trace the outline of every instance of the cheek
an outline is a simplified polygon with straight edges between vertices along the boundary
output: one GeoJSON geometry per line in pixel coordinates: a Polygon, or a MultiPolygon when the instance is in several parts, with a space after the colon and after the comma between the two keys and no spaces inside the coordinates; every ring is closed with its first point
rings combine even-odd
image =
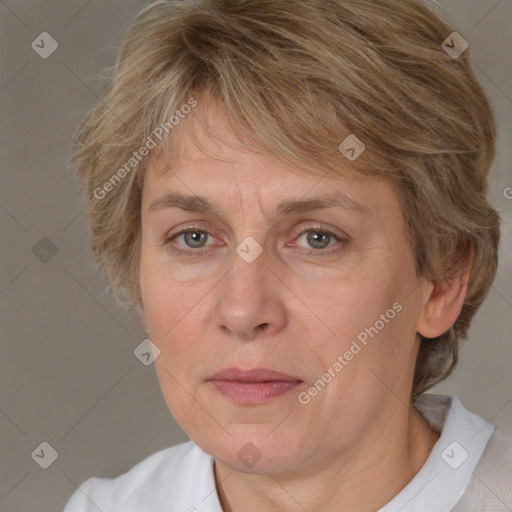
{"type": "Polygon", "coordinates": [[[177,391],[178,384],[170,376],[163,373],[164,368],[182,384],[188,387],[197,380],[197,371],[205,357],[204,337],[210,323],[212,314],[205,295],[211,287],[185,285],[167,277],[163,277],[156,272],[148,272],[141,280],[142,296],[144,307],[145,320],[149,328],[151,341],[160,349],[160,357],[155,361],[161,382],[165,382],[165,390],[171,389],[173,393],[177,391]]]}
{"type": "Polygon", "coordinates": [[[349,386],[353,391],[364,392],[365,387],[376,380],[376,376],[371,374],[370,370],[384,377],[386,382],[395,369],[407,363],[414,338],[414,317],[416,310],[412,295],[407,296],[407,283],[397,273],[383,271],[365,272],[338,282],[334,281],[328,293],[312,295],[310,299],[327,329],[322,329],[329,334],[323,338],[317,338],[318,345],[307,348],[319,357],[315,360],[316,371],[326,371],[342,358],[343,369],[338,372],[336,380],[341,387],[349,386]]]}
{"type": "Polygon", "coordinates": [[[359,334],[375,324],[380,319],[380,315],[384,314],[391,309],[389,316],[394,316],[393,304],[398,301],[399,291],[387,282],[377,280],[375,276],[363,275],[355,276],[330,284],[328,293],[318,293],[310,297],[311,302],[314,308],[318,308],[319,315],[331,332],[341,339],[353,339],[359,334]]]}
{"type": "Polygon", "coordinates": [[[192,308],[190,290],[185,290],[185,286],[174,279],[169,269],[163,267],[157,259],[143,255],[141,259],[140,272],[140,279],[141,293],[145,317],[153,336],[163,337],[174,330],[180,319],[185,316],[186,312],[192,308]]]}

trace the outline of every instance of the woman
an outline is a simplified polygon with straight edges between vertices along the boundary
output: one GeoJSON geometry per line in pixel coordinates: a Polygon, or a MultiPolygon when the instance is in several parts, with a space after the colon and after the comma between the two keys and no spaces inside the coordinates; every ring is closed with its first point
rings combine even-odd
{"type": "Polygon", "coordinates": [[[140,12],[123,38],[106,92],[77,132],[73,160],[83,186],[94,254],[121,303],[137,305],[149,334],[160,385],[170,410],[191,441],[156,453],[116,479],[91,478],[72,496],[64,511],[319,511],[475,511],[512,509],[512,440],[464,407],[456,397],[423,394],[453,371],[460,344],[496,273],[500,220],[486,200],[487,176],[494,155],[495,133],[491,108],[470,68],[464,39],[422,4],[412,0],[274,0],[154,2],[140,12]]]}

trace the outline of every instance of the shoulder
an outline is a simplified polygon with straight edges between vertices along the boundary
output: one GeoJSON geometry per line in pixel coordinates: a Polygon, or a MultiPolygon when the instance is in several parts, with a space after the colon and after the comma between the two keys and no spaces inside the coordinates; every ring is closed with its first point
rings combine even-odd
{"type": "Polygon", "coordinates": [[[460,501],[454,510],[467,512],[498,511],[507,511],[512,510],[512,436],[496,430],[490,438],[480,459],[473,473],[472,479],[460,501]]]}
{"type": "Polygon", "coordinates": [[[137,504],[155,505],[154,511],[158,510],[158,504],[169,503],[179,496],[187,497],[186,491],[194,478],[197,487],[197,479],[200,473],[206,474],[209,468],[210,457],[191,441],[158,451],[144,459],[125,473],[115,478],[89,478],[75,492],[66,505],[64,512],[89,512],[100,510],[107,512],[136,510],[137,504]]]}
{"type": "Polygon", "coordinates": [[[493,486],[499,496],[500,492],[510,500],[507,504],[512,508],[512,436],[496,430],[489,440],[485,450],[475,470],[474,474],[490,486],[493,486]]]}
{"type": "MultiPolygon", "coordinates": [[[[466,409],[457,396],[423,394],[415,400],[414,404],[433,428],[441,432],[441,436],[424,467],[429,468],[437,475],[442,473],[442,478],[437,480],[438,487],[437,496],[441,496],[442,492],[450,494],[451,500],[448,505],[445,495],[434,510],[451,510],[455,512],[512,512],[512,436],[502,432],[478,415],[466,409]]],[[[439,499],[432,495],[432,499],[439,499]]]]}

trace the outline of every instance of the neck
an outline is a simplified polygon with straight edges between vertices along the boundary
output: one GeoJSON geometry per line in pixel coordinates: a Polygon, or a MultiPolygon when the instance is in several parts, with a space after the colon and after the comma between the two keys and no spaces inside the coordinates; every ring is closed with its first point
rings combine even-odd
{"type": "Polygon", "coordinates": [[[377,428],[358,442],[357,446],[336,455],[321,467],[309,468],[300,472],[274,474],[248,474],[238,472],[220,462],[215,462],[215,474],[219,499],[224,512],[247,512],[256,510],[272,512],[290,512],[299,509],[344,512],[372,512],[381,508],[405,487],[422,467],[441,434],[431,428],[422,416],[410,407],[402,420],[402,430],[396,430],[396,420],[392,423],[395,428],[387,432],[377,428]]]}

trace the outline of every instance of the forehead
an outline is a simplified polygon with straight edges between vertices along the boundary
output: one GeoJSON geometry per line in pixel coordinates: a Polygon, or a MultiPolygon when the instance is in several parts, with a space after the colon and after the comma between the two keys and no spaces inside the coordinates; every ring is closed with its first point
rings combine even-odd
{"type": "Polygon", "coordinates": [[[174,143],[178,152],[178,157],[168,160],[162,152],[157,159],[149,162],[144,182],[143,210],[155,210],[176,207],[191,211],[200,211],[220,214],[224,204],[237,203],[245,208],[251,203],[271,205],[272,213],[282,215],[318,209],[340,207],[355,214],[368,217],[377,215],[379,202],[396,201],[394,193],[383,180],[365,177],[356,177],[341,169],[336,171],[323,169],[310,170],[300,169],[241,140],[220,109],[211,113],[206,126],[193,120],[187,120],[185,129],[181,128],[179,140],[174,143]]]}

